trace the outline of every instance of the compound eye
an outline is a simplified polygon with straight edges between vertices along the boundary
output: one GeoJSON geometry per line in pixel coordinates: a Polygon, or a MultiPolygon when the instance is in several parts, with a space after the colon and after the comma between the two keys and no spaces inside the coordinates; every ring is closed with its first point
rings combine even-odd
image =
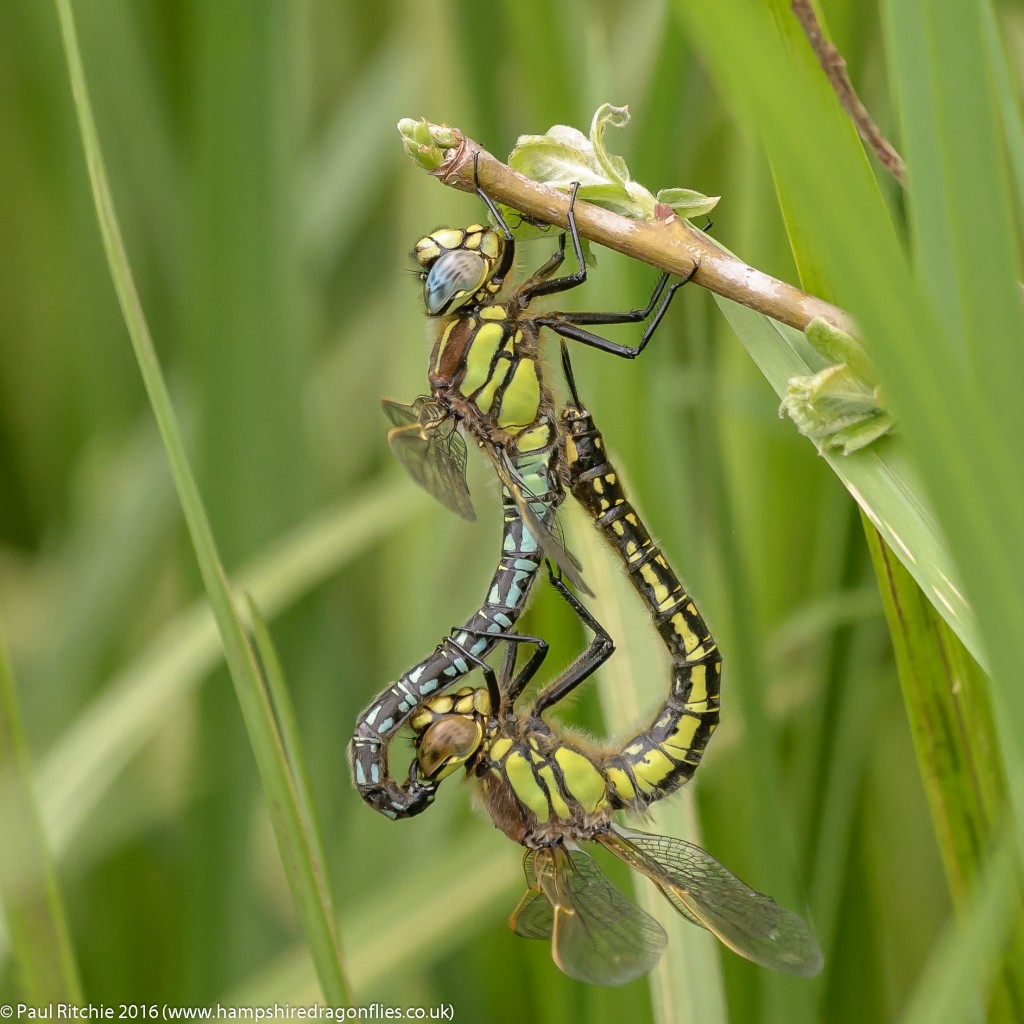
{"type": "Polygon", "coordinates": [[[459,714],[438,719],[425,730],[417,743],[417,759],[423,775],[429,780],[439,781],[449,775],[462,765],[478,750],[483,738],[482,724],[474,719],[459,714]]]}
{"type": "Polygon", "coordinates": [[[444,253],[431,266],[424,283],[424,300],[428,315],[436,316],[460,305],[478,291],[485,282],[488,271],[488,263],[480,254],[462,249],[456,249],[444,253]]]}

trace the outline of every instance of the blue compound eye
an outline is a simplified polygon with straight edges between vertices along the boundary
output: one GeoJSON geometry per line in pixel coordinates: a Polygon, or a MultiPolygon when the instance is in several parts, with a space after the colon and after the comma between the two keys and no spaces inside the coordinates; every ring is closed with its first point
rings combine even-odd
{"type": "Polygon", "coordinates": [[[460,249],[445,252],[432,264],[424,283],[424,300],[428,314],[432,316],[439,315],[461,305],[479,290],[485,282],[488,269],[487,261],[478,253],[460,249]]]}

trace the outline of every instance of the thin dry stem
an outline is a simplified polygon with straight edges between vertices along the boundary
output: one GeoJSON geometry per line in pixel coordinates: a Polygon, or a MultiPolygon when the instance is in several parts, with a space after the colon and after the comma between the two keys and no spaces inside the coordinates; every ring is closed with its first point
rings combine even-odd
{"type": "Polygon", "coordinates": [[[826,38],[810,0],[792,0],[791,7],[801,25],[822,68],[843,108],[854,123],[862,139],[875,153],[882,164],[902,187],[906,188],[906,167],[904,161],[876,124],[854,88],[848,75],[846,62],[836,47],[826,38]]]}
{"type": "MultiPolygon", "coordinates": [[[[601,245],[683,277],[698,265],[693,282],[802,331],[817,316],[853,335],[857,330],[848,313],[750,266],[723,250],[708,236],[664,207],[664,218],[651,221],[633,220],[578,200],[574,211],[579,234],[601,245]]],[[[490,197],[541,222],[567,227],[568,198],[564,193],[520,175],[465,136],[458,134],[458,145],[446,152],[446,161],[432,173],[451,186],[467,192],[474,192],[474,157],[478,156],[479,183],[490,197]]]]}

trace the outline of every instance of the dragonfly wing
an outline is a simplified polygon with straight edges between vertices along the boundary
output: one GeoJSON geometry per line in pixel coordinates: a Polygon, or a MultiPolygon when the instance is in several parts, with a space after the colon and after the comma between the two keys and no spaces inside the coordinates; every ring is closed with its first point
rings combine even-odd
{"type": "Polygon", "coordinates": [[[422,407],[426,399],[422,396],[415,400],[413,404],[408,405],[386,398],[381,400],[382,407],[385,414],[394,426],[405,426],[419,423],[419,411],[422,407]]]}
{"type": "Polygon", "coordinates": [[[511,929],[519,935],[525,938],[549,939],[552,935],[554,916],[552,905],[540,889],[537,879],[534,862],[539,853],[533,850],[526,850],[523,863],[528,889],[511,915],[509,922],[511,929]]]}
{"type": "Polygon", "coordinates": [[[466,478],[467,448],[455,422],[437,404],[420,397],[412,406],[386,399],[382,402],[385,413],[394,425],[388,436],[390,449],[416,482],[446,507],[471,522],[476,519],[466,478]]]}
{"type": "Polygon", "coordinates": [[[659,924],[612,886],[591,858],[580,851],[557,847],[539,851],[536,858],[537,882],[552,909],[552,956],[559,968],[570,977],[590,984],[608,986],[625,984],[650,970],[660,958],[668,938],[659,924]]]}
{"type": "Polygon", "coordinates": [[[775,900],[749,887],[699,846],[675,838],[648,834],[631,830],[619,830],[601,837],[601,842],[616,855],[653,880],[681,914],[711,931],[734,952],[767,968],[808,977],[819,972],[823,964],[822,953],[804,921],[797,915],[779,906],[775,900]]]}
{"type": "Polygon", "coordinates": [[[562,574],[583,594],[593,597],[593,592],[582,578],[580,562],[566,547],[557,519],[552,518],[550,526],[543,521],[534,506],[546,506],[525,484],[520,476],[504,457],[494,457],[496,468],[502,483],[513,497],[522,518],[544,555],[557,565],[562,574]]]}
{"type": "Polygon", "coordinates": [[[554,923],[554,912],[552,906],[543,893],[529,888],[522,898],[510,918],[510,926],[514,932],[524,938],[539,939],[551,939],[554,923]]]}

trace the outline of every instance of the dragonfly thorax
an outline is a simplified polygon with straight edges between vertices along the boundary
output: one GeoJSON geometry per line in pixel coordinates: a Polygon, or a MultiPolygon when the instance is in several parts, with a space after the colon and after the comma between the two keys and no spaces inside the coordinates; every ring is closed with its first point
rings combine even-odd
{"type": "Polygon", "coordinates": [[[535,717],[492,715],[488,690],[464,688],[451,695],[440,695],[425,702],[410,721],[415,735],[418,775],[437,783],[461,766],[480,780],[483,802],[496,827],[514,840],[534,849],[561,842],[588,840],[607,830],[611,810],[618,805],[606,776],[591,755],[535,717]]]}
{"type": "Polygon", "coordinates": [[[464,229],[442,228],[419,240],[414,249],[414,256],[423,269],[424,301],[428,316],[441,316],[466,306],[487,301],[500,290],[507,269],[506,242],[495,230],[476,223],[464,229]]]}

